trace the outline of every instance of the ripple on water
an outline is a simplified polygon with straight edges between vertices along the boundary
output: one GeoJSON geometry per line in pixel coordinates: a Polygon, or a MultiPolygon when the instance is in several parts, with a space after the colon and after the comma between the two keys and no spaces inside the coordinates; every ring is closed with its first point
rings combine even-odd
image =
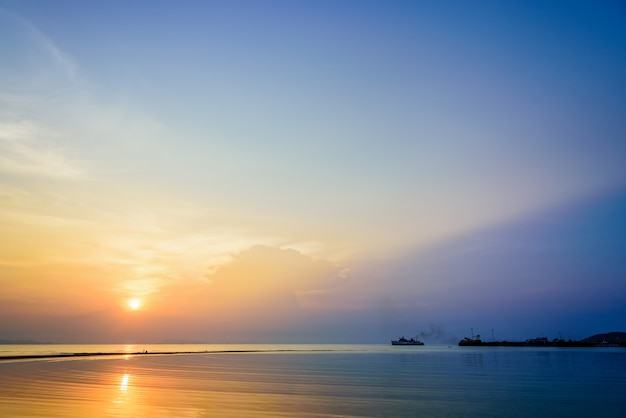
{"type": "Polygon", "coordinates": [[[255,416],[505,416],[517,417],[540,416],[588,416],[597,410],[618,411],[626,407],[622,394],[626,388],[626,351],[570,350],[442,350],[420,351],[246,353],[145,356],[49,361],[16,362],[1,364],[0,416],[82,417],[255,416]]]}

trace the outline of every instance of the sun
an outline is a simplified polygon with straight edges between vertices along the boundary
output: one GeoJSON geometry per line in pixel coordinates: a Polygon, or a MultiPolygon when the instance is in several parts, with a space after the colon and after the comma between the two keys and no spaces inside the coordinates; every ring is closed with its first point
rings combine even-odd
{"type": "Polygon", "coordinates": [[[141,301],[137,298],[133,298],[128,301],[128,306],[131,310],[135,311],[139,309],[141,306],[141,301]]]}

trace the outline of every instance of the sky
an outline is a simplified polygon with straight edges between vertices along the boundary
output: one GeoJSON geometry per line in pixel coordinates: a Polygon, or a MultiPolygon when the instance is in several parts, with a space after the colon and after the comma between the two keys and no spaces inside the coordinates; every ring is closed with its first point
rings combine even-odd
{"type": "Polygon", "coordinates": [[[394,337],[418,335],[428,343],[450,343],[473,332],[502,339],[524,339],[539,336],[581,338],[600,332],[626,331],[626,8],[620,1],[192,1],[74,1],[0,0],[0,340],[30,339],[63,343],[197,342],[218,343],[386,343],[394,337]]]}

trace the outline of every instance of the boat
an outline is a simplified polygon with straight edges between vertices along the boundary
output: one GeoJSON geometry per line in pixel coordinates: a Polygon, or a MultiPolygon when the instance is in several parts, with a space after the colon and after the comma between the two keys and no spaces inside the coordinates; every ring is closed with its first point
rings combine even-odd
{"type": "Polygon", "coordinates": [[[413,338],[408,339],[403,336],[396,340],[392,340],[391,343],[393,345],[403,345],[401,346],[408,345],[416,345],[420,346],[425,344],[423,342],[417,339],[413,338]]]}

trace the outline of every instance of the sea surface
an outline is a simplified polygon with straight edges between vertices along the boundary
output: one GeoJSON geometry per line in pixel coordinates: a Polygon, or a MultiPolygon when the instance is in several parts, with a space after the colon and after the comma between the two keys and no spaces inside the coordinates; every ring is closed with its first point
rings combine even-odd
{"type": "Polygon", "coordinates": [[[408,347],[380,345],[180,345],[1,345],[0,353],[0,417],[372,417],[559,417],[626,416],[626,348],[457,347],[432,345],[408,347]],[[77,357],[46,357],[8,360],[8,356],[72,354],[83,353],[77,357]],[[116,353],[112,355],[88,355],[84,353],[116,353]]]}

